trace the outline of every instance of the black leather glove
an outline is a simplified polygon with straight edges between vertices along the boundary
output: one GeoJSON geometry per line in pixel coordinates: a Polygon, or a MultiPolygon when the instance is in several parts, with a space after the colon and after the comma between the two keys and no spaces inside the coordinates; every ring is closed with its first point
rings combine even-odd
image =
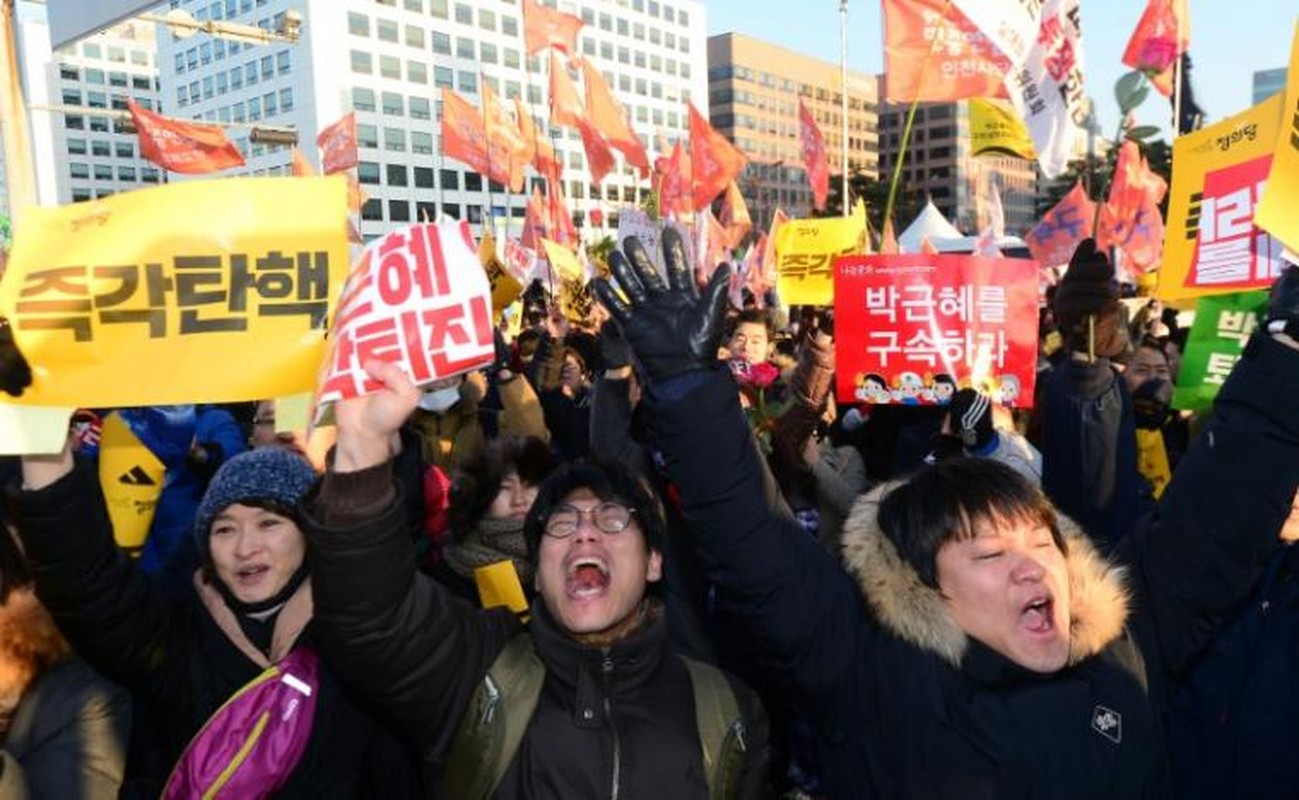
{"type": "Polygon", "coordinates": [[[615,250],[610,257],[611,271],[629,300],[625,303],[606,280],[598,279],[594,282],[596,294],[623,332],[644,378],[651,382],[664,380],[691,371],[710,368],[716,363],[718,348],[722,334],[727,287],[731,270],[729,265],[720,266],[712,277],[702,296],[698,293],[682,239],[673,228],[663,231],[662,241],[669,282],[667,286],[655,270],[642,244],[633,237],[626,238],[623,252],[615,250]]]}
{"type": "Polygon", "coordinates": [[[1267,317],[1269,333],[1285,333],[1299,342],[1299,266],[1289,264],[1271,288],[1267,317]]]}
{"type": "Polygon", "coordinates": [[[14,397],[21,396],[26,388],[32,384],[32,374],[29,364],[17,346],[8,320],[0,316],[0,390],[14,397]]]}
{"type": "Polygon", "coordinates": [[[994,434],[991,405],[989,398],[973,389],[966,388],[956,392],[949,403],[950,425],[953,435],[960,438],[962,445],[968,450],[981,450],[991,442],[994,434]]]}
{"type": "Polygon", "coordinates": [[[612,320],[607,320],[602,325],[599,332],[598,340],[601,364],[602,370],[614,370],[631,365],[632,352],[617,323],[612,320]]]}

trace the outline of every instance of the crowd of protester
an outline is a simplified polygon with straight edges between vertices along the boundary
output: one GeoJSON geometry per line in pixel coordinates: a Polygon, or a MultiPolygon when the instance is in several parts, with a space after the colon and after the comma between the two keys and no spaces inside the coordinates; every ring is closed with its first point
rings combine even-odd
{"type": "MultiPolygon", "coordinates": [[[[1299,266],[1278,279],[1267,315],[1209,413],[1193,416],[1170,407],[1187,330],[1153,300],[1129,320],[1110,261],[1087,240],[1041,307],[1037,391],[1031,411],[951,381],[937,402],[918,407],[835,402],[834,313],[824,308],[785,309],[746,293],[744,309],[729,304],[726,266],[698,281],[678,237],[664,233],[663,273],[634,238],[609,258],[618,287],[597,279],[591,316],[566,320],[538,282],[525,293],[521,320],[502,320],[489,367],[419,388],[392,363],[366,365],[380,391],[336,404],[333,431],[322,440],[277,426],[275,403],[85,410],[76,417],[63,453],[0,461],[5,491],[0,542],[0,798],[300,797],[305,798],[1020,798],[1288,797],[1299,783],[1290,628],[1299,629],[1290,544],[1299,532],[1299,266]],[[117,413],[165,466],[163,488],[145,543],[130,547],[116,535],[96,470],[96,428],[117,413]]],[[[31,378],[12,349],[0,353],[1,387],[14,394],[31,378]]]]}

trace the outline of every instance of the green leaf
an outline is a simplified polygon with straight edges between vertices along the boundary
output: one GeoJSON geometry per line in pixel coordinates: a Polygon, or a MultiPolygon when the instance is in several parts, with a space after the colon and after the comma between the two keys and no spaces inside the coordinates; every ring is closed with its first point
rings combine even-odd
{"type": "Polygon", "coordinates": [[[1115,98],[1121,114],[1125,115],[1140,105],[1149,94],[1149,82],[1141,71],[1131,71],[1122,76],[1115,84],[1115,98]]]}
{"type": "Polygon", "coordinates": [[[1159,134],[1162,130],[1158,126],[1144,125],[1140,125],[1132,128],[1125,132],[1125,137],[1132,140],[1139,141],[1146,139],[1159,134]]]}

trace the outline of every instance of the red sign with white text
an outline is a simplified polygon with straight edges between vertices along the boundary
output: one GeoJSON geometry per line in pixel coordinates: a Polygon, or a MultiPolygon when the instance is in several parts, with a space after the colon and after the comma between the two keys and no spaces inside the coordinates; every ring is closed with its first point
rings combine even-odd
{"type": "Polygon", "coordinates": [[[420,385],[469,371],[490,363],[494,354],[490,286],[476,254],[467,223],[414,225],[391,233],[368,246],[345,283],[330,335],[332,345],[323,367],[318,392],[318,406],[371,392],[381,387],[367,378],[362,365],[372,358],[396,363],[420,385]]]}
{"type": "Polygon", "coordinates": [[[847,256],[835,260],[835,288],[837,396],[843,402],[918,406],[946,404],[958,388],[974,387],[1010,408],[1032,407],[1037,353],[1038,263],[1027,259],[993,259],[969,256],[920,254],[847,256]]]}

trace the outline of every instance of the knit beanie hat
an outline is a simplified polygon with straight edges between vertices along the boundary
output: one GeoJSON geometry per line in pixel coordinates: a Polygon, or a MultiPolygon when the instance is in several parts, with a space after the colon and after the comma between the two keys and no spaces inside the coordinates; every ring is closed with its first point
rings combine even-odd
{"type": "Polygon", "coordinates": [[[207,557],[210,529],[214,518],[230,505],[250,501],[270,502],[293,509],[315,479],[314,471],[306,459],[288,450],[276,447],[263,447],[239,454],[222,464],[216,472],[198,507],[193,531],[200,554],[207,557]]]}
{"type": "Polygon", "coordinates": [[[1089,238],[1081,241],[1070,261],[1068,268],[1056,289],[1053,304],[1054,313],[1069,350],[1074,352],[1091,353],[1100,357],[1116,357],[1126,349],[1127,337],[1121,314],[1121,304],[1113,266],[1103,252],[1097,251],[1095,239],[1089,238]]]}
{"type": "Polygon", "coordinates": [[[991,441],[994,434],[991,403],[988,397],[971,388],[958,390],[953,396],[948,407],[951,423],[952,434],[960,438],[964,449],[981,452],[991,441]]]}

